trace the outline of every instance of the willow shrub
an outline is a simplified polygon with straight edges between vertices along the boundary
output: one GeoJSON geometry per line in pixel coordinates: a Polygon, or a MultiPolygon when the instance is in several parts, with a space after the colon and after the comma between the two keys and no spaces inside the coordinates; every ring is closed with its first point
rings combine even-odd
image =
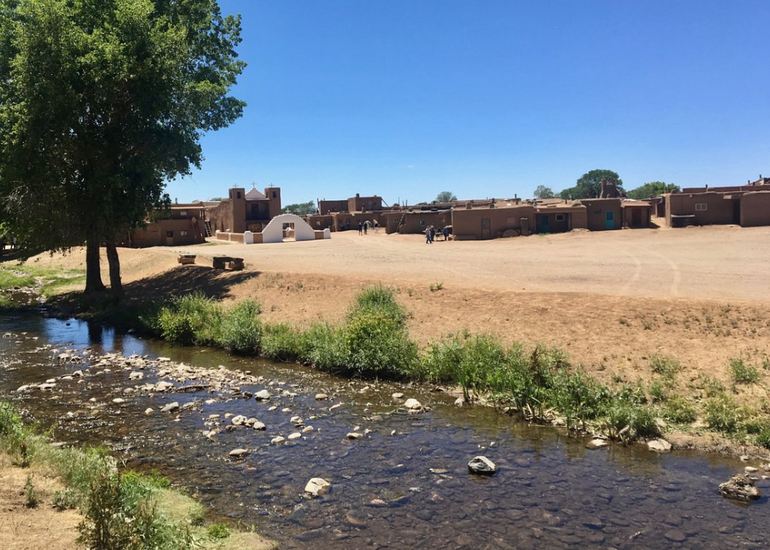
{"type": "Polygon", "coordinates": [[[222,319],[222,309],[216,302],[198,292],[175,298],[144,319],[145,325],[164,339],[174,343],[185,345],[208,345],[217,344],[218,335],[222,319]]]}
{"type": "Polygon", "coordinates": [[[215,344],[233,353],[253,355],[259,353],[262,334],[262,324],[260,320],[261,306],[254,300],[248,299],[239,302],[222,312],[219,316],[219,326],[215,330],[215,344]]]}
{"type": "Polygon", "coordinates": [[[261,355],[266,358],[278,361],[295,361],[303,358],[303,338],[302,334],[286,324],[281,323],[272,325],[265,325],[262,330],[261,347],[261,355]]]}

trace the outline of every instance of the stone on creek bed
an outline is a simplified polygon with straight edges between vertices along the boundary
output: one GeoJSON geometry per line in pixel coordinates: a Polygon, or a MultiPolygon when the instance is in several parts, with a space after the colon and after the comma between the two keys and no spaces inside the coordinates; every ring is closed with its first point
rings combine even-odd
{"type": "Polygon", "coordinates": [[[760,497],[759,491],[754,485],[754,481],[748,476],[743,474],[739,474],[734,476],[729,480],[719,485],[719,490],[721,495],[727,498],[744,502],[749,502],[760,497]]]}
{"type": "Polygon", "coordinates": [[[322,496],[328,493],[332,485],[326,480],[322,478],[312,478],[307,482],[304,491],[314,497],[322,496]]]}
{"type": "Polygon", "coordinates": [[[492,475],[496,473],[496,465],[491,460],[484,456],[476,456],[468,462],[468,469],[471,473],[479,475],[492,475]]]}

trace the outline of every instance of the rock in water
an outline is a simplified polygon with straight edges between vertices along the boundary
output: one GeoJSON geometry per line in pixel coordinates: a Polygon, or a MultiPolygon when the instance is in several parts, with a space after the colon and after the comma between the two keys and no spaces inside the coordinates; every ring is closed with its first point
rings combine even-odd
{"type": "Polygon", "coordinates": [[[596,449],[608,446],[609,442],[605,439],[599,438],[593,438],[584,446],[588,449],[596,449]]]}
{"type": "Polygon", "coordinates": [[[245,457],[249,452],[247,449],[239,448],[235,449],[234,449],[229,452],[229,457],[235,459],[240,459],[245,457]]]}
{"type": "Polygon", "coordinates": [[[154,414],[154,409],[150,407],[149,406],[146,410],[145,408],[144,414],[147,416],[154,414]]]}
{"type": "Polygon", "coordinates": [[[658,439],[654,439],[647,442],[647,446],[649,450],[660,453],[666,453],[671,451],[672,445],[667,441],[663,439],[659,438],[658,439]]]}
{"type": "Polygon", "coordinates": [[[331,487],[331,484],[323,478],[311,478],[307,483],[305,487],[305,492],[309,494],[314,497],[322,496],[328,493],[331,487]]]}
{"type": "Polygon", "coordinates": [[[410,398],[405,401],[404,406],[407,409],[411,411],[419,411],[423,409],[423,407],[421,403],[417,400],[413,398],[410,398]]]}
{"type": "Polygon", "coordinates": [[[730,480],[719,485],[720,493],[726,498],[747,502],[759,498],[759,491],[754,485],[754,480],[743,474],[734,475],[730,480]]]}
{"type": "Polygon", "coordinates": [[[161,412],[171,412],[175,411],[179,409],[179,405],[178,402],[172,402],[162,407],[161,412]]]}
{"type": "Polygon", "coordinates": [[[269,400],[271,396],[271,394],[265,389],[258,391],[254,396],[256,400],[269,400]]]}
{"type": "Polygon", "coordinates": [[[246,422],[247,418],[245,416],[241,415],[237,415],[231,418],[231,423],[236,426],[242,425],[246,422]]]}
{"type": "Polygon", "coordinates": [[[284,437],[280,436],[275,436],[277,437],[272,438],[270,442],[273,445],[279,445],[283,444],[286,440],[284,437]]]}
{"type": "Polygon", "coordinates": [[[324,393],[318,393],[315,395],[315,399],[318,400],[324,400],[328,399],[328,395],[324,393]]]}
{"type": "Polygon", "coordinates": [[[493,475],[496,471],[496,465],[485,456],[475,456],[468,464],[468,468],[471,473],[482,475],[493,475]]]}

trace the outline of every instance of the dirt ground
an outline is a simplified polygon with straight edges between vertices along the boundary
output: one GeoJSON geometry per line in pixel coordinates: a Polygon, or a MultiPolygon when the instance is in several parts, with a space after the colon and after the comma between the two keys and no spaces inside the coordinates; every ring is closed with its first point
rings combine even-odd
{"type": "Polygon", "coordinates": [[[13,465],[7,455],[0,454],[0,548],[7,550],[60,550],[78,548],[76,541],[78,533],[77,526],[82,519],[77,512],[70,510],[60,512],[54,509],[51,504],[53,493],[63,488],[58,481],[34,469],[22,469],[13,465]],[[36,508],[26,508],[25,484],[30,473],[34,489],[38,495],[40,502],[36,508]]]}
{"type": "MultiPolygon", "coordinates": [[[[633,380],[649,375],[649,357],[657,353],[679,358],[684,368],[683,382],[696,384],[701,373],[727,381],[729,359],[740,356],[757,364],[770,353],[770,228],[715,227],[585,232],[484,241],[437,242],[428,246],[421,235],[333,233],[331,240],[252,245],[215,242],[181,248],[121,249],[124,278],[130,293],[144,296],[201,289],[222,298],[256,297],[263,305],[265,319],[303,325],[318,320],[339,320],[359,289],[378,281],[394,288],[411,315],[411,335],[422,344],[453,332],[492,333],[509,342],[554,344],[568,352],[570,358],[607,381],[633,380]],[[181,252],[198,254],[197,264],[210,267],[212,255],[243,256],[247,270],[234,273],[215,272],[201,267],[177,267],[176,256],[181,252]]],[[[65,267],[83,267],[83,252],[77,249],[68,258],[42,256],[31,261],[65,267]]]]}

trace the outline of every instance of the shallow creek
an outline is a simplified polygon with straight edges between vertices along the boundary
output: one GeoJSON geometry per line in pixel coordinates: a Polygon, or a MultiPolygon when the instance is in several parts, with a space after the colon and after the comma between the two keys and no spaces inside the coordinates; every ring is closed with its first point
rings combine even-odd
{"type": "MultiPolygon", "coordinates": [[[[65,321],[26,315],[2,317],[0,326],[0,396],[28,410],[62,442],[108,445],[132,469],[157,469],[204,502],[215,516],[251,525],[284,547],[342,548],[431,547],[459,548],[562,547],[766,547],[770,523],[767,496],[747,507],[721,498],[716,485],[744,468],[742,463],[722,457],[691,453],[654,454],[639,446],[586,450],[583,442],[550,428],[528,426],[488,408],[457,408],[446,394],[403,385],[350,381],[321,374],[305,367],[232,357],[214,350],[181,348],[117,333],[76,320],[65,321]],[[124,390],[168,380],[178,387],[201,382],[157,376],[163,365],[179,363],[217,369],[223,364],[234,379],[249,374],[237,388],[250,394],[266,388],[273,396],[265,402],[226,390],[149,392],[124,390]],[[138,369],[97,365],[99,355],[108,353],[171,358],[171,363],[148,362],[139,381],[129,376],[138,369]],[[468,474],[466,463],[480,453],[497,463],[498,473],[489,479],[468,474]],[[332,482],[331,493],[313,500],[302,493],[309,478],[322,477],[332,482]],[[241,426],[228,432],[226,413],[256,418],[267,426],[264,432],[241,426]],[[299,431],[289,419],[297,415],[314,430],[282,445],[270,445],[271,438],[299,431]],[[409,415],[393,392],[417,399],[431,410],[409,415]],[[42,383],[56,377],[53,388],[16,392],[19,386],[42,383]],[[232,461],[227,454],[237,447],[251,451],[243,460],[232,461]],[[183,409],[165,414],[159,409],[175,400],[183,409]],[[367,436],[351,441],[345,435],[356,428],[367,436]],[[327,400],[314,399],[319,391],[329,395],[327,400]],[[84,375],[61,379],[79,370],[84,375]]],[[[770,492],[767,481],[757,484],[765,495],[770,492]]]]}

